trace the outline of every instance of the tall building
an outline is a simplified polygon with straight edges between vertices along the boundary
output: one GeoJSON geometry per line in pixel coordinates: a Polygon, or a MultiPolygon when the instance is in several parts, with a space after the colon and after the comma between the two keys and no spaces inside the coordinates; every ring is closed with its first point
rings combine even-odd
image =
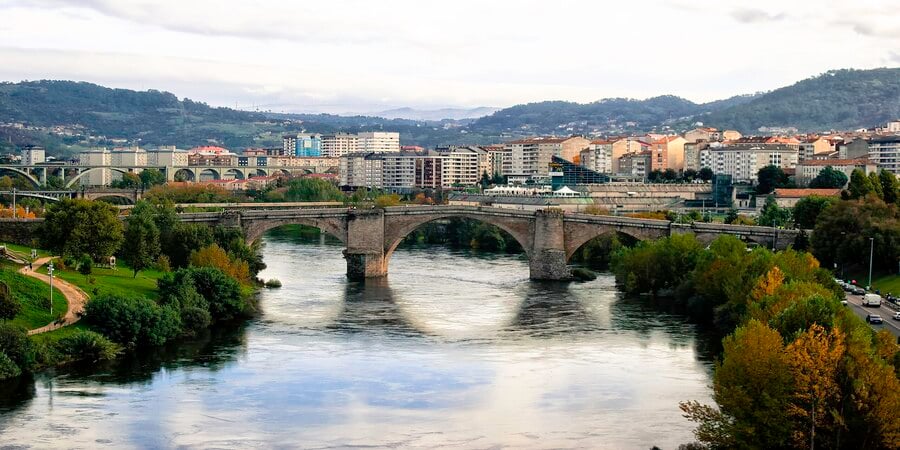
{"type": "Polygon", "coordinates": [[[354,189],[358,188],[381,189],[383,186],[383,168],[384,166],[383,155],[378,153],[366,153],[359,152],[345,155],[340,158],[340,164],[339,181],[340,185],[354,189]]]}
{"type": "Polygon", "coordinates": [[[653,153],[649,150],[639,152],[626,154],[619,158],[619,170],[618,174],[621,175],[642,178],[646,178],[648,173],[651,172],[653,153]]]}
{"type": "Polygon", "coordinates": [[[44,147],[32,146],[26,146],[20,152],[22,165],[34,165],[44,163],[46,160],[46,155],[44,147]]]}
{"type": "Polygon", "coordinates": [[[665,136],[651,142],[650,151],[651,149],[651,172],[656,170],[663,171],[670,169],[680,171],[684,170],[684,148],[686,141],[682,136],[665,136]]]}
{"type": "Polygon", "coordinates": [[[304,157],[322,156],[322,136],[318,134],[289,134],[283,136],[283,150],[285,155],[304,157]]]}
{"type": "Polygon", "coordinates": [[[701,151],[710,147],[709,141],[699,141],[697,142],[686,142],[684,145],[684,170],[690,170],[699,171],[701,168],[701,157],[700,155],[701,151]]]}
{"type": "Polygon", "coordinates": [[[900,134],[893,136],[881,136],[873,138],[868,142],[868,153],[869,161],[875,164],[880,168],[891,172],[896,175],[900,175],[900,134]]]}
{"type": "Polygon", "coordinates": [[[164,146],[147,152],[147,166],[164,167],[181,167],[188,166],[188,151],[178,149],[174,146],[164,146]]]}
{"type": "Polygon", "coordinates": [[[701,150],[701,167],[708,167],[716,174],[730,175],[734,182],[756,182],[759,170],[769,165],[773,165],[785,169],[795,169],[798,162],[798,152],[797,148],[784,145],[777,145],[738,144],[701,150]]]}
{"type": "Polygon", "coordinates": [[[398,132],[363,132],[358,134],[358,151],[363,152],[374,152],[379,153],[396,152],[400,152],[400,141],[398,132]]]}
{"type": "Polygon", "coordinates": [[[561,157],[570,161],[580,159],[580,152],[589,146],[590,141],[580,136],[573,137],[535,137],[508,142],[504,145],[509,152],[509,165],[504,165],[503,175],[509,175],[531,177],[548,177],[548,168],[553,156],[561,157]]]}
{"type": "Polygon", "coordinates": [[[608,174],[613,173],[612,168],[612,148],[613,142],[608,140],[595,140],[590,142],[588,148],[582,151],[580,157],[580,164],[584,167],[595,172],[608,174]]]}
{"type": "Polygon", "coordinates": [[[616,174],[623,173],[628,173],[628,171],[622,171],[619,166],[621,157],[627,154],[634,154],[650,150],[650,144],[649,144],[634,137],[629,137],[625,138],[620,138],[613,141],[612,146],[611,160],[612,168],[612,173],[616,174]]]}
{"type": "Polygon", "coordinates": [[[359,139],[357,135],[342,133],[336,133],[338,134],[324,135],[322,139],[321,147],[322,151],[322,156],[329,157],[340,157],[348,154],[355,153],[359,151],[358,141],[359,139]]]}
{"type": "Polygon", "coordinates": [[[487,163],[488,152],[476,147],[448,147],[448,148],[437,149],[437,153],[443,156],[442,165],[442,186],[449,187],[456,185],[472,186],[478,183],[484,170],[488,170],[487,163]]]}

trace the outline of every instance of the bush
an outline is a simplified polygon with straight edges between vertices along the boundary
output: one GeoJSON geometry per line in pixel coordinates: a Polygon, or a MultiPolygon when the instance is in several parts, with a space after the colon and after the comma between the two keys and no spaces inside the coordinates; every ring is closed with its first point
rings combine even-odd
{"type": "Polygon", "coordinates": [[[170,260],[168,256],[163,254],[158,257],[155,265],[157,270],[164,272],[171,272],[171,265],[170,260]]]}
{"type": "Polygon", "coordinates": [[[0,351],[0,380],[17,377],[21,374],[21,369],[4,353],[0,351]]]}
{"type": "Polygon", "coordinates": [[[91,275],[93,266],[93,261],[89,254],[83,254],[79,261],[78,266],[78,272],[83,275],[91,275]]]}
{"type": "Polygon", "coordinates": [[[59,353],[73,359],[96,361],[114,359],[120,351],[120,347],[102,335],[93,331],[83,330],[79,330],[71,335],[63,338],[58,341],[55,346],[59,353]]]}
{"type": "Polygon", "coordinates": [[[277,279],[271,279],[265,282],[265,287],[270,288],[278,288],[282,287],[282,283],[277,279]]]}
{"type": "Polygon", "coordinates": [[[0,319],[11,320],[22,311],[22,306],[17,299],[12,296],[8,284],[5,282],[0,282],[0,319]]]}
{"type": "Polygon", "coordinates": [[[374,202],[376,207],[381,208],[400,205],[400,196],[396,194],[385,194],[377,196],[374,202]]]}
{"type": "Polygon", "coordinates": [[[0,353],[4,354],[22,371],[29,371],[35,362],[35,350],[31,340],[27,337],[27,332],[24,328],[8,323],[0,323],[0,353]]]}
{"type": "Polygon", "coordinates": [[[238,282],[218,269],[210,267],[190,267],[167,274],[158,281],[158,289],[162,293],[161,304],[166,305],[171,305],[182,310],[192,306],[208,310],[213,320],[227,320],[250,313],[253,308],[244,299],[238,282]]]}
{"type": "Polygon", "coordinates": [[[185,334],[195,334],[199,331],[208,328],[213,320],[208,310],[203,308],[193,306],[191,307],[187,307],[181,310],[181,317],[182,327],[185,334]]]}
{"type": "Polygon", "coordinates": [[[174,308],[161,306],[151,300],[144,298],[131,298],[107,294],[99,296],[88,303],[85,309],[85,316],[86,322],[94,326],[104,335],[121,344],[130,346],[153,345],[160,345],[180,334],[181,330],[181,324],[179,312],[174,308]]]}

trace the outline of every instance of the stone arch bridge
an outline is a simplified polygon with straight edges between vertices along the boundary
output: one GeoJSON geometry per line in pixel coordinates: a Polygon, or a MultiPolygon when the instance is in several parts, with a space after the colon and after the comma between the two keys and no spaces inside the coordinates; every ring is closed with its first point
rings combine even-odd
{"type": "Polygon", "coordinates": [[[719,235],[728,234],[769,247],[784,249],[793,243],[799,230],[782,230],[766,227],[700,223],[682,224],[659,220],[565,213],[552,209],[528,211],[486,207],[458,206],[404,206],[379,209],[327,208],[323,209],[257,210],[229,210],[213,213],[187,213],[179,215],[182,221],[241,228],[250,242],[262,236],[268,229],[287,224],[300,224],[316,227],[342,241],[345,246],[344,255],[347,261],[347,275],[352,279],[386,276],[392,253],[406,236],[420,226],[431,221],[450,218],[469,218],[495,225],[512,235],[521,245],[529,258],[530,278],[538,280],[560,280],[569,278],[568,260],[580,246],[595,237],[612,232],[624,233],[640,240],[653,239],[680,233],[694,233],[701,242],[709,243],[719,235]]]}

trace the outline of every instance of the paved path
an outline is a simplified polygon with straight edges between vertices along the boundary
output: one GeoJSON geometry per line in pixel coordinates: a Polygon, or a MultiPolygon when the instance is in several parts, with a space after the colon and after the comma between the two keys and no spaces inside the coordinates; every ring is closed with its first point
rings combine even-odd
{"type": "MultiPolygon", "coordinates": [[[[64,296],[68,304],[67,311],[61,322],[54,322],[36,329],[30,330],[27,334],[32,335],[51,331],[75,323],[80,319],[80,315],[83,310],[88,297],[81,289],[57,277],[54,277],[54,287],[58,289],[64,296]]],[[[37,259],[33,263],[33,271],[27,265],[17,271],[22,274],[42,281],[49,284],[49,277],[45,272],[39,272],[39,268],[51,260],[54,257],[45,257],[37,259]]]]}

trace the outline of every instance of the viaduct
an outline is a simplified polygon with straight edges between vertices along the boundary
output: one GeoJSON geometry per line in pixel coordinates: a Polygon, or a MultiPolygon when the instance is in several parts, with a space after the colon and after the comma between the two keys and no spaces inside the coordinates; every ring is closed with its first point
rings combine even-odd
{"type": "Polygon", "coordinates": [[[182,221],[242,229],[249,243],[258,239],[269,229],[287,224],[299,224],[316,227],[340,240],[345,246],[344,255],[347,262],[347,275],[351,280],[386,276],[392,254],[405,237],[421,225],[435,220],[451,218],[469,218],[494,225],[506,231],[521,244],[529,259],[530,278],[537,280],[560,280],[570,278],[567,262],[579,247],[595,237],[609,233],[623,233],[639,240],[654,239],[680,233],[694,233],[701,242],[708,243],[720,235],[729,234],[767,247],[786,248],[796,240],[799,230],[782,230],[766,227],[700,223],[682,224],[661,220],[565,213],[555,209],[525,211],[502,208],[463,206],[402,206],[379,209],[352,209],[342,208],[263,210],[230,210],[212,213],[184,213],[180,215],[182,221]]]}

